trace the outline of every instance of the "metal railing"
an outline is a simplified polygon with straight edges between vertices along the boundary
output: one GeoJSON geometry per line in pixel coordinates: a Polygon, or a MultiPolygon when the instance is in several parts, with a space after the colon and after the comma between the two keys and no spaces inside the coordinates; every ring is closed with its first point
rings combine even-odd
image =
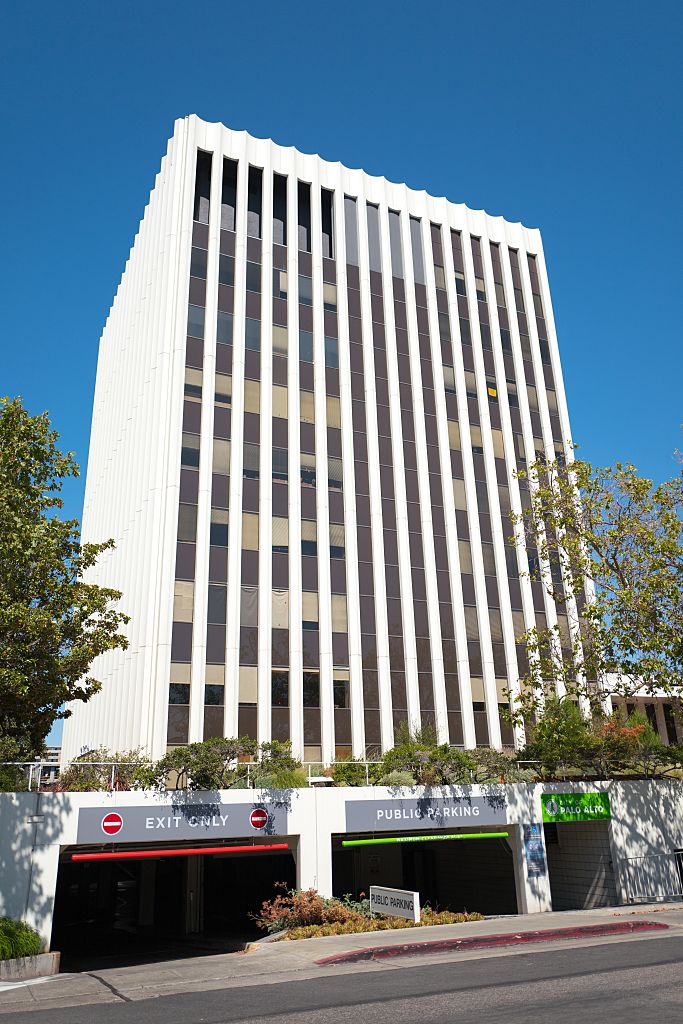
{"type": "MultiPolygon", "coordinates": [[[[0,762],[0,768],[15,768],[24,776],[28,792],[47,791],[59,788],[59,776],[61,772],[72,769],[87,771],[106,769],[108,791],[114,791],[128,787],[119,785],[119,770],[127,776],[138,766],[147,762],[83,761],[76,760],[64,765],[50,761],[18,762],[0,762]]],[[[371,766],[380,765],[382,761],[355,761],[351,762],[347,761],[317,762],[303,762],[303,767],[306,771],[309,785],[327,779],[332,783],[332,777],[326,774],[327,770],[333,769],[337,765],[352,765],[364,769],[366,785],[371,785],[371,766]]],[[[238,784],[252,787],[252,779],[255,769],[261,766],[261,762],[235,762],[234,766],[246,771],[246,778],[242,777],[238,784]]],[[[258,781],[254,781],[254,786],[258,787],[258,781]]]]}
{"type": "Polygon", "coordinates": [[[622,883],[629,903],[648,902],[668,902],[683,900],[683,851],[668,852],[627,858],[622,858],[619,863],[622,883]]]}

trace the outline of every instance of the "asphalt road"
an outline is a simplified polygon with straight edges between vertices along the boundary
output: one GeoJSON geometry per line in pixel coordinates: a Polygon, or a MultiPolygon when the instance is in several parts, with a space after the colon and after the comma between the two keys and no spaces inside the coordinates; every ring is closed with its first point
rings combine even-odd
{"type": "Polygon", "coordinates": [[[150,1000],[33,1011],[8,1015],[5,1019],[16,1024],[146,1024],[329,1024],[450,1024],[477,1020],[491,1024],[637,1024],[679,1024],[683,1019],[683,938],[674,937],[604,944],[437,964],[407,960],[402,968],[323,976],[314,979],[167,996],[150,1000]]]}

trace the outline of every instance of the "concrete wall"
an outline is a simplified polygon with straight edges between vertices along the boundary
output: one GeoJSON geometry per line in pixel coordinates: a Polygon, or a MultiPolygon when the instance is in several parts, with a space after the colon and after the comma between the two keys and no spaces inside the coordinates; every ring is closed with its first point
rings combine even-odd
{"type": "MultiPolygon", "coordinates": [[[[520,914],[551,910],[551,889],[549,872],[534,874],[523,843],[523,825],[542,821],[540,797],[543,785],[478,786],[426,791],[421,788],[399,790],[377,787],[296,790],[278,795],[288,803],[289,824],[287,838],[296,858],[298,886],[314,887],[327,896],[332,894],[332,836],[346,833],[345,805],[350,800],[390,801],[428,797],[462,797],[487,795],[505,799],[518,902],[520,914]]],[[[49,944],[60,850],[76,843],[79,808],[92,807],[107,811],[146,804],[151,810],[170,801],[171,793],[92,793],[36,794],[0,794],[0,913],[33,924],[49,944]]],[[[643,854],[670,853],[683,845],[683,786],[679,783],[639,782],[545,787],[555,792],[607,790],[611,798],[613,819],[606,829],[615,871],[614,897],[618,903],[629,901],[623,862],[643,854]]],[[[270,800],[275,795],[256,791],[225,791],[206,794],[175,794],[180,799],[195,803],[214,801],[238,805],[270,800]]],[[[592,857],[594,876],[597,854],[586,846],[582,855],[576,824],[568,824],[565,847],[566,857],[576,846],[575,870],[584,870],[587,856],[592,857]]],[[[552,849],[549,854],[551,872],[559,864],[552,849]]],[[[412,824],[411,831],[419,831],[419,823],[412,824]]]]}

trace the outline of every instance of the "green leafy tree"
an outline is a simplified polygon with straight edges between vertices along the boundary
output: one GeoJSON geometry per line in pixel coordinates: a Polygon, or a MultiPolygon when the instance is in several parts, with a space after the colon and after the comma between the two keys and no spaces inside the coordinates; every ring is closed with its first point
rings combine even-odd
{"type": "Polygon", "coordinates": [[[300,761],[292,756],[291,743],[274,741],[260,745],[249,737],[235,738],[215,738],[174,748],[156,762],[153,772],[153,784],[158,788],[201,790],[240,788],[284,789],[306,787],[307,778],[300,761]]]}
{"type": "Polygon", "coordinates": [[[121,628],[129,619],[115,607],[121,595],[117,591],[86,582],[87,574],[103,551],[113,547],[113,542],[81,544],[78,520],[61,520],[56,513],[64,505],[59,495],[64,479],[79,475],[72,453],[62,453],[57,446],[58,434],[52,429],[47,413],[31,417],[20,399],[0,399],[0,736],[15,740],[25,758],[40,753],[53,721],[71,714],[63,705],[76,700],[87,701],[101,686],[89,673],[93,660],[106,651],[128,645],[121,628]]]}
{"type": "Polygon", "coordinates": [[[578,460],[566,465],[541,459],[519,474],[521,486],[529,492],[523,514],[512,516],[516,537],[511,541],[525,548],[530,558],[530,574],[539,578],[558,605],[567,609],[571,629],[531,630],[523,636],[529,656],[529,671],[523,682],[523,697],[517,709],[520,715],[532,713],[544,694],[568,693],[597,703],[603,686],[626,697],[642,691],[681,695],[683,688],[683,472],[659,486],[639,475],[630,463],[600,469],[578,460]]]}
{"type": "Polygon", "coordinates": [[[149,757],[139,748],[132,751],[111,753],[105,746],[79,756],[60,772],[56,786],[56,790],[74,792],[145,789],[152,787],[155,777],[155,766],[149,757]]]}

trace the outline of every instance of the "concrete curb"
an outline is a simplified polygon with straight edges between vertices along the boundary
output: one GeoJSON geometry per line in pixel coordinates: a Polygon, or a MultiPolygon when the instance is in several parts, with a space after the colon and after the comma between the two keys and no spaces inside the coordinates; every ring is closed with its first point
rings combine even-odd
{"type": "Polygon", "coordinates": [[[0,961],[0,982],[17,982],[55,975],[59,973],[60,959],[60,952],[49,952],[34,956],[0,961]]]}
{"type": "Polygon", "coordinates": [[[541,943],[582,938],[589,938],[654,931],[668,930],[669,926],[665,923],[646,921],[625,921],[613,924],[603,924],[512,933],[503,933],[467,938],[459,938],[371,947],[329,956],[314,961],[316,966],[328,966],[374,960],[381,960],[404,956],[424,955],[432,953],[455,952],[533,943],[541,943]]]}

